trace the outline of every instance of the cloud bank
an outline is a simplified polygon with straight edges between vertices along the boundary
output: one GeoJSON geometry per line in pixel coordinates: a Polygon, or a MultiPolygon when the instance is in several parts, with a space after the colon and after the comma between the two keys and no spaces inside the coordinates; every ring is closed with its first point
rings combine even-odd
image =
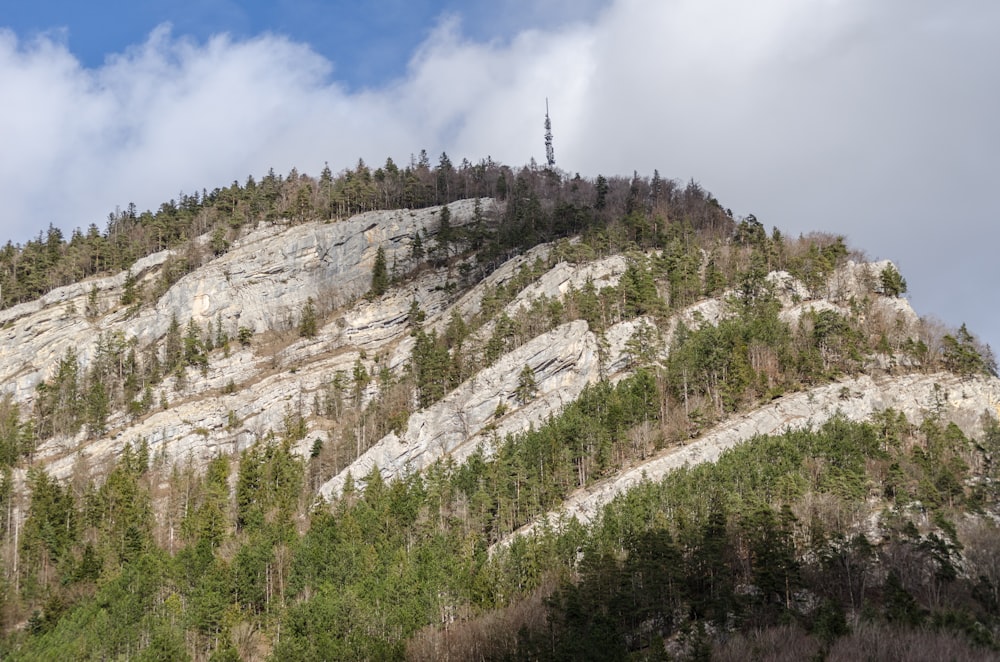
{"type": "Polygon", "coordinates": [[[549,98],[558,166],[585,175],[643,173],[698,180],[738,214],[754,213],[763,223],[793,234],[817,229],[846,234],[853,245],[898,262],[914,293],[918,313],[934,312],[953,325],[964,321],[996,346],[1000,328],[991,288],[1000,278],[993,251],[1000,238],[991,193],[1000,189],[993,153],[1000,147],[1000,75],[1000,6],[988,0],[862,2],[858,0],[763,0],[752,5],[734,0],[617,0],[584,21],[521,31],[507,39],[469,38],[458,17],[445,18],[414,53],[403,77],[355,92],[337,83],[335,66],[309,46],[270,33],[239,41],[222,34],[197,43],[160,26],[138,45],[93,68],[83,68],[56,35],[26,42],[0,31],[0,146],[0,225],[5,236],[21,242],[51,223],[65,229],[103,223],[116,204],[153,208],[176,195],[293,167],[316,174],[326,161],[336,171],[363,159],[378,165],[388,156],[403,163],[424,147],[433,158],[445,150],[454,161],[490,157],[515,166],[544,156],[542,119],[549,98]]]}

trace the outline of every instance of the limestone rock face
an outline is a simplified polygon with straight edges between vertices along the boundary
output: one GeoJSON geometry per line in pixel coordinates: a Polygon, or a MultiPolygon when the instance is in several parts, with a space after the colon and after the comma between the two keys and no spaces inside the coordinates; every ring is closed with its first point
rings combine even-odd
{"type": "MultiPolygon", "coordinates": [[[[289,415],[303,415],[308,433],[295,449],[305,457],[315,439],[324,440],[337,422],[314,416],[313,406],[336,379],[349,379],[356,365],[372,376],[386,371],[399,377],[408,368],[414,343],[410,310],[414,302],[426,316],[423,328],[443,334],[452,315],[480,325],[468,342],[483,348],[495,328],[494,320],[482,320],[483,300],[514,281],[526,266],[541,274],[518,292],[506,292],[505,313],[515,319],[543,297],[562,301],[573,289],[615,287],[628,266],[628,257],[616,255],[580,264],[554,263],[552,246],[540,245],[499,265],[451,263],[411,270],[410,241],[419,233],[433,246],[440,208],[365,213],[342,222],[260,227],[236,241],[230,250],[177,281],[153,304],[131,310],[120,304],[126,273],[57,289],[38,300],[0,312],[0,388],[29,410],[38,384],[51,376],[68,348],[74,349],[84,370],[93,358],[99,333],[117,333],[143,347],[162,340],[173,317],[183,326],[192,319],[203,329],[218,322],[231,337],[242,327],[258,332],[246,348],[233,341],[227,353],[215,350],[205,371],[187,369],[182,383],[172,375],[155,386],[156,401],[168,404],[132,421],[121,411],[108,417],[106,434],[97,439],[56,437],[41,443],[33,457],[53,475],[64,480],[85,466],[96,472],[111,465],[126,443],[147,442],[152,456],[166,462],[190,462],[198,469],[218,454],[238,453],[281,426],[289,415]],[[378,246],[385,251],[388,265],[408,274],[404,284],[375,299],[365,299],[378,246]],[[315,337],[299,338],[295,328],[301,309],[310,296],[325,315],[315,337]],[[477,283],[466,282],[468,272],[496,268],[477,283]]],[[[445,457],[459,464],[479,450],[489,457],[499,440],[538,425],[576,399],[587,385],[604,378],[616,381],[632,373],[638,363],[665,360],[679,323],[691,328],[716,323],[734,313],[727,294],[698,302],[659,324],[649,316],[618,322],[597,335],[583,320],[571,321],[529,340],[485,366],[434,405],[411,414],[403,431],[380,438],[339,474],[321,476],[320,496],[338,498],[349,475],[360,482],[376,468],[387,481],[420,470],[445,457]],[[518,393],[519,377],[527,365],[537,388],[533,394],[518,393]]],[[[606,501],[646,476],[652,478],[686,462],[713,460],[722,450],[751,436],[822,421],[838,410],[855,419],[891,405],[917,421],[931,405],[944,408],[964,425],[976,425],[983,408],[1000,402],[996,380],[959,382],[947,375],[902,377],[878,382],[866,377],[790,396],[722,425],[703,438],[573,497],[563,514],[589,519],[606,501]]],[[[787,272],[769,274],[786,322],[795,324],[810,311],[830,310],[847,315],[863,309],[866,323],[915,332],[919,321],[906,300],[877,294],[878,273],[889,263],[848,264],[832,275],[820,292],[812,292],[787,272]]],[[[175,253],[165,251],[136,262],[132,274],[150,288],[175,253]]],[[[449,204],[455,227],[473,220],[475,200],[449,204]]],[[[359,392],[362,407],[380,394],[376,379],[359,392]]]]}
{"type": "Polygon", "coordinates": [[[449,454],[459,464],[481,445],[488,456],[491,449],[490,440],[494,435],[499,439],[528,429],[529,425],[541,423],[547,415],[558,410],[579,396],[584,387],[598,379],[597,340],[584,321],[576,321],[561,326],[535,339],[502,357],[497,363],[482,370],[439,402],[411,416],[401,437],[392,432],[374,445],[349,467],[320,487],[320,494],[325,497],[339,496],[348,474],[361,479],[377,466],[385,479],[395,478],[424,468],[449,454]],[[519,376],[525,365],[533,370],[537,392],[528,402],[520,403],[515,396],[519,376]],[[497,416],[498,408],[513,410],[510,414],[497,416]]]}
{"type": "MultiPolygon", "coordinates": [[[[68,348],[74,348],[83,367],[92,359],[98,333],[121,332],[143,346],[164,336],[173,316],[183,325],[193,318],[202,328],[219,320],[233,336],[239,326],[258,332],[293,326],[308,297],[331,310],[363,295],[370,287],[371,272],[378,246],[384,249],[388,265],[408,265],[411,239],[419,232],[436,234],[439,207],[412,211],[406,210],[368,212],[340,222],[307,224],[290,227],[275,225],[259,229],[236,241],[228,252],[180,279],[152,306],[141,309],[133,316],[118,303],[126,273],[56,289],[40,299],[0,311],[0,344],[5,349],[0,356],[0,385],[20,402],[30,401],[36,386],[53,373],[56,365],[68,348]],[[86,315],[91,287],[97,291],[99,308],[109,312],[90,317],[86,315]]],[[[158,276],[158,270],[174,253],[167,251],[139,260],[131,271],[150,282],[158,276]]],[[[451,203],[452,224],[459,227],[472,219],[475,201],[470,200],[451,203]]]]}
{"type": "Polygon", "coordinates": [[[775,294],[786,308],[791,306],[800,301],[811,298],[808,288],[800,281],[785,271],[776,271],[768,274],[767,280],[771,285],[775,294]]]}
{"type": "MultiPolygon", "coordinates": [[[[717,460],[724,451],[756,436],[779,434],[785,431],[819,426],[836,415],[852,421],[862,421],[881,411],[893,409],[906,415],[907,419],[918,424],[930,415],[939,416],[945,421],[956,423],[967,435],[977,436],[982,433],[981,417],[986,412],[1000,417],[1000,379],[983,377],[963,380],[949,373],[926,375],[907,375],[876,380],[866,375],[786,396],[768,405],[725,421],[685,446],[665,450],[657,456],[614,477],[579,491],[566,500],[560,510],[550,514],[543,520],[554,527],[573,518],[584,523],[592,521],[606,503],[644,481],[658,481],[671,471],[681,467],[717,460]]],[[[530,534],[540,523],[534,523],[523,528],[514,535],[530,534]]]]}
{"type": "MultiPolygon", "coordinates": [[[[530,265],[539,260],[546,261],[552,246],[544,244],[533,248],[522,255],[516,256],[506,261],[481,281],[479,285],[460,297],[454,305],[454,310],[458,312],[464,319],[468,319],[478,314],[481,310],[483,299],[487,292],[501,286],[508,284],[522,268],[530,265]]],[[[435,328],[440,332],[444,329],[446,318],[442,318],[435,328]]]]}
{"type": "Polygon", "coordinates": [[[523,290],[507,308],[508,314],[513,314],[517,308],[529,307],[532,302],[544,296],[554,299],[562,299],[572,288],[580,290],[590,281],[597,292],[607,286],[616,286],[627,267],[627,261],[623,255],[616,255],[584,264],[570,264],[566,262],[560,262],[523,290]]]}

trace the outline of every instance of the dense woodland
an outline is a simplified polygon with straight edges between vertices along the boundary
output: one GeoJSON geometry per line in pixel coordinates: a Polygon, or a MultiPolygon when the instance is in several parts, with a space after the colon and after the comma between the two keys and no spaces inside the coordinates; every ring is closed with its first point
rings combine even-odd
{"type": "MultiPolygon", "coordinates": [[[[824,235],[788,239],[751,217],[737,219],[698,184],[651,177],[587,179],[533,166],[516,170],[488,161],[453,165],[445,154],[433,168],[424,153],[404,169],[391,163],[312,178],[293,171],[167,202],[155,212],[115,212],[103,232],[94,225],[66,240],[57,229],[0,252],[0,284],[5,308],[93,275],[129,270],[137,259],[168,247],[178,249],[154,289],[127,282],[121,306],[150,306],[176,279],[225,250],[241,231],[262,222],[335,221],[360,211],[438,205],[473,196],[500,200],[498,213],[477,210],[475,222],[452,228],[446,206],[434,236],[415,236],[407,270],[390,272],[383,253],[375,262],[370,298],[418,273],[440,268],[456,279],[456,293],[476,283],[505,260],[543,242],[555,242],[548,259],[526,264],[512,281],[489,291],[476,318],[451,317],[443,334],[428,329],[416,302],[408,315],[415,346],[405,374],[355,369],[330,375],[328,386],[240,455],[217,457],[204,473],[163,461],[140,440],[103,476],[83,467],[65,484],[31,464],[36,443],[52,436],[101,435],[112,412],[138,418],[169,405],[158,385],[204,368],[235,343],[253,343],[248,330],[173,324],[164,341],[142,348],[120,336],[101,336],[96,358],[85,370],[69,351],[27,412],[6,398],[0,404],[0,528],[5,569],[0,588],[0,656],[11,659],[249,660],[416,659],[738,659],[785,654],[787,659],[860,659],[878,650],[921,651],[932,659],[996,659],[1000,645],[1000,529],[997,525],[1000,425],[986,416],[982,439],[972,439],[934,416],[918,427],[892,411],[862,425],[835,420],[818,429],[752,440],[712,464],[679,471],[618,498],[591,527],[575,523],[509,541],[512,533],[556,507],[568,494],[695,436],[723,417],[790,392],[861,372],[947,369],[964,376],[996,373],[994,357],[969,331],[925,324],[916,338],[900,332],[896,320],[872,315],[872,300],[905,294],[905,279],[892,267],[871,275],[870,299],[849,302],[856,314],[809,312],[794,327],[782,322],[769,271],[786,270],[820,296],[828,275],[850,255],[842,237],[824,235]],[[494,442],[497,450],[385,484],[377,471],[359,477],[334,504],[316,503],[313,490],[392,429],[513,348],[569,320],[584,319],[595,332],[639,316],[649,321],[629,350],[635,374],[616,385],[601,380],[541,428],[494,442]],[[509,300],[558,261],[581,262],[618,252],[630,257],[619,286],[573,290],[562,301],[543,298],[514,318],[500,313],[509,300]],[[662,322],[691,303],[726,292],[728,317],[661,338],[662,322]],[[317,438],[307,459],[290,452],[307,434],[307,420],[325,420],[330,438],[317,438]],[[26,470],[26,495],[15,489],[15,470],[26,470]],[[654,349],[672,341],[669,358],[657,362],[654,349]],[[494,321],[488,339],[475,331],[494,321]]],[[[291,332],[311,337],[329,312],[308,302],[291,332]]],[[[528,367],[519,376],[518,401],[535,397],[534,375],[528,367]]]]}

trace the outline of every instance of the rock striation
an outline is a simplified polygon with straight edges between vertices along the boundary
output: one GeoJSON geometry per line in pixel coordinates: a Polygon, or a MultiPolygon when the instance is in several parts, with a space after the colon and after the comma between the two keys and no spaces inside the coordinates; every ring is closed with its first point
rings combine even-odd
{"type": "MultiPolygon", "coordinates": [[[[41,298],[0,312],[0,385],[19,402],[30,401],[38,384],[50,376],[67,349],[74,348],[84,369],[92,361],[98,333],[120,332],[144,346],[164,337],[173,317],[183,325],[193,318],[202,327],[219,321],[233,336],[239,326],[258,332],[291,327],[309,297],[330,311],[362,296],[370,286],[371,272],[377,250],[382,246],[388,263],[405,269],[409,264],[410,243],[418,232],[433,238],[437,230],[439,208],[368,212],[340,222],[313,223],[289,227],[277,224],[257,229],[236,241],[229,251],[180,279],[167,290],[154,305],[133,312],[118,304],[127,274],[83,282],[54,290],[41,298]],[[98,308],[106,312],[88,317],[86,313],[91,289],[96,290],[98,308]]],[[[131,271],[147,283],[152,283],[175,251],[165,251],[138,261],[131,271]]],[[[453,225],[460,226],[472,220],[476,201],[468,200],[449,204],[453,225]]]]}
{"type": "MultiPolygon", "coordinates": [[[[161,342],[173,317],[183,325],[192,319],[202,328],[219,323],[232,336],[241,327],[256,333],[247,348],[234,342],[225,356],[216,349],[205,371],[189,369],[182,384],[173,376],[156,386],[157,398],[169,404],[134,420],[120,412],[109,417],[106,434],[97,439],[56,437],[41,444],[33,457],[54,476],[65,479],[84,466],[100,472],[117,458],[125,444],[146,441],[154,459],[203,466],[215,455],[240,452],[282,425],[290,412],[304,416],[308,433],[296,450],[305,456],[314,440],[327,438],[329,424],[312,416],[312,404],[337,376],[348,377],[357,364],[373,375],[384,369],[397,376],[408,367],[414,343],[409,311],[414,303],[427,315],[423,328],[443,334],[452,315],[480,324],[471,341],[483,347],[494,329],[494,321],[480,319],[485,299],[516,280],[526,266],[540,275],[507,298],[503,312],[515,319],[541,298],[563,300],[573,289],[615,287],[628,267],[628,257],[617,255],[578,264],[555,262],[553,246],[542,245],[506,261],[475,284],[463,283],[463,274],[483,266],[472,263],[419,267],[404,284],[375,299],[365,299],[378,247],[401,273],[412,270],[411,241],[419,233],[432,246],[441,208],[367,213],[335,223],[259,227],[237,240],[230,249],[174,283],[154,304],[132,310],[120,304],[126,273],[57,289],[40,299],[0,312],[0,388],[25,408],[31,408],[38,384],[50,377],[67,349],[74,348],[84,370],[93,357],[99,333],[120,333],[141,347],[161,342]],[[299,338],[294,328],[303,305],[311,297],[325,317],[315,337],[299,338]]],[[[460,464],[475,452],[492,453],[498,440],[524,431],[559,412],[589,384],[603,378],[618,380],[635,370],[637,349],[655,361],[667,358],[676,327],[717,323],[730,313],[729,293],[693,304],[659,325],[644,316],[615,324],[598,334],[581,320],[566,323],[528,340],[485,366],[434,405],[411,414],[404,429],[377,440],[340,473],[320,477],[319,496],[337,499],[350,475],[357,482],[377,469],[387,481],[420,470],[444,458],[460,464]],[[532,371],[537,389],[531,398],[518,397],[518,378],[526,365],[532,371]]],[[[574,496],[549,522],[568,516],[588,520],[614,495],[683,464],[709,460],[748,437],[821,421],[837,412],[856,419],[891,406],[918,420],[933,400],[967,425],[976,425],[982,410],[999,402],[996,381],[958,381],[946,375],[912,375],[878,380],[865,377],[788,396],[757,411],[723,423],[707,435],[574,496]]],[[[850,263],[834,273],[816,293],[785,272],[769,274],[785,320],[794,325],[811,310],[854,314],[862,308],[873,322],[913,330],[919,322],[906,300],[877,295],[877,274],[889,263],[850,263]]],[[[167,251],[137,261],[131,272],[149,287],[177,254],[167,251]]],[[[470,223],[478,212],[475,200],[449,204],[454,226],[470,223]]],[[[362,406],[379,393],[374,380],[360,395],[362,406]]],[[[496,203],[487,202],[486,213],[497,213],[496,203]]]]}
{"type": "Polygon", "coordinates": [[[949,373],[928,374],[914,374],[876,379],[866,375],[841,381],[783,397],[768,405],[727,420],[685,445],[665,450],[651,459],[610,478],[571,495],[558,511],[520,529],[513,536],[529,535],[540,526],[560,526],[573,518],[584,524],[593,521],[604,506],[616,497],[643,482],[660,480],[670,472],[679,468],[717,460],[724,451],[755,437],[819,426],[836,415],[855,422],[868,420],[876,413],[890,409],[903,413],[909,421],[919,424],[930,415],[958,425],[967,435],[975,437],[982,433],[982,417],[984,413],[1000,417],[1000,379],[982,377],[963,379],[949,373]]]}
{"type": "Polygon", "coordinates": [[[389,480],[425,468],[435,461],[448,455],[459,464],[478,448],[483,448],[488,455],[492,449],[492,440],[527,430],[530,425],[538,424],[576,398],[585,387],[599,378],[597,339],[584,322],[578,320],[561,326],[536,338],[502,357],[497,363],[482,370],[437,403],[410,416],[406,430],[401,435],[391,432],[358,458],[352,465],[320,487],[320,495],[327,498],[339,496],[348,476],[363,478],[375,467],[389,480]],[[531,367],[538,391],[529,402],[519,403],[515,395],[519,375],[524,366],[531,367]],[[497,415],[498,409],[513,413],[497,415]]]}

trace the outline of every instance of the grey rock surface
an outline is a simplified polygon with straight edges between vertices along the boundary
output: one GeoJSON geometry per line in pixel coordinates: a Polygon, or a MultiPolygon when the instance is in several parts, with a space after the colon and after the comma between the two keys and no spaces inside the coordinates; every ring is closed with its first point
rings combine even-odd
{"type": "MultiPolygon", "coordinates": [[[[202,466],[218,454],[237,453],[281,426],[288,412],[303,412],[309,432],[296,450],[305,455],[311,440],[328,432],[310,413],[311,402],[339,372],[348,376],[359,361],[371,375],[384,368],[397,375],[407,368],[414,342],[408,318],[413,301],[426,313],[425,328],[442,334],[453,312],[469,322],[481,312],[484,296],[513,280],[524,266],[550,265],[540,276],[513,296],[503,311],[514,318],[541,298],[559,299],[591,282],[596,289],[616,285],[629,263],[621,254],[581,264],[551,263],[552,246],[542,245],[509,260],[464,293],[448,285],[459,279],[456,265],[420,269],[402,285],[373,300],[361,298],[369,288],[375,252],[381,245],[390,264],[409,270],[410,240],[419,232],[432,244],[439,208],[415,211],[371,212],[341,222],[262,226],[237,240],[229,251],[179,280],[154,304],[132,311],[119,304],[126,273],[57,289],[38,300],[0,312],[0,387],[24,407],[31,407],[37,385],[51,375],[68,348],[74,348],[84,369],[92,359],[98,334],[118,332],[142,345],[163,339],[172,316],[183,325],[192,319],[203,328],[219,320],[231,335],[241,326],[258,332],[248,348],[232,343],[228,355],[215,351],[205,372],[188,369],[183,385],[171,376],[154,389],[170,405],[132,421],[120,412],[111,416],[104,437],[49,438],[36,450],[35,459],[57,477],[67,479],[82,462],[97,470],[110,466],[127,443],[148,442],[153,458],[202,466]],[[314,338],[299,338],[293,329],[300,310],[310,296],[327,315],[314,338]],[[91,292],[96,292],[99,314],[85,315],[91,292]]],[[[691,305],[657,327],[652,317],[616,323],[598,336],[581,320],[567,323],[527,341],[480,370],[433,406],[412,413],[403,432],[388,434],[320,487],[320,496],[337,498],[349,474],[358,482],[376,467],[387,480],[421,470],[444,457],[461,464],[474,452],[492,453],[498,441],[539,424],[577,398],[584,387],[602,378],[618,380],[633,372],[640,352],[655,362],[668,356],[676,327],[717,323],[731,313],[727,294],[691,305]],[[522,403],[514,394],[524,365],[533,371],[538,393],[522,403]]],[[[751,436],[823,420],[837,410],[858,418],[890,405],[918,418],[929,397],[946,393],[949,410],[972,426],[984,405],[999,401],[994,382],[953,382],[946,376],[903,376],[878,383],[867,377],[794,395],[728,422],[683,449],[676,449],[573,497],[551,521],[566,516],[591,519],[603,503],[638,481],[660,475],[682,464],[715,459],[722,450],[751,436]]],[[[768,276],[783,306],[782,316],[793,325],[810,309],[851,313],[851,306],[867,299],[867,323],[901,325],[914,334],[919,321],[906,300],[879,296],[872,285],[887,262],[873,265],[850,263],[836,272],[818,294],[782,271],[768,276]]],[[[174,253],[167,251],[137,261],[132,274],[151,284],[174,253]]],[[[470,200],[449,204],[455,226],[471,221],[476,202],[470,200]]],[[[473,339],[482,345],[493,331],[488,320],[473,339]]],[[[362,405],[379,394],[374,381],[361,395],[362,405]]]]}
{"type": "Polygon", "coordinates": [[[904,413],[909,421],[918,424],[930,415],[940,416],[943,421],[954,422],[968,435],[975,437],[982,433],[982,417],[984,413],[1000,417],[1000,379],[983,377],[963,379],[949,373],[912,374],[875,380],[870,375],[842,381],[786,396],[768,405],[728,419],[684,446],[667,449],[649,460],[571,495],[559,510],[517,531],[514,535],[529,535],[543,523],[556,527],[573,518],[583,523],[594,521],[604,506],[617,496],[645,481],[657,481],[678,468],[717,460],[724,451],[757,436],[779,434],[785,431],[819,426],[836,415],[855,422],[867,420],[875,413],[889,409],[904,413]]]}
{"type": "MultiPolygon", "coordinates": [[[[292,327],[308,297],[327,309],[334,309],[362,296],[370,287],[371,272],[378,247],[384,248],[388,265],[407,266],[411,240],[419,231],[431,237],[436,233],[439,208],[368,212],[343,221],[292,226],[272,225],[251,232],[234,243],[229,251],[180,279],[152,306],[142,308],[134,315],[118,303],[127,273],[59,288],[37,300],[0,311],[0,387],[20,402],[30,401],[38,384],[51,376],[67,349],[74,348],[84,369],[92,359],[98,333],[121,332],[142,346],[164,337],[173,316],[183,325],[193,318],[202,328],[219,320],[233,336],[239,326],[258,332],[292,327]],[[85,316],[88,294],[93,286],[99,292],[99,306],[106,312],[92,319],[85,316]]],[[[173,252],[165,251],[136,262],[132,272],[152,281],[173,252]]],[[[467,200],[449,205],[455,227],[471,221],[475,202],[467,200]]]]}

